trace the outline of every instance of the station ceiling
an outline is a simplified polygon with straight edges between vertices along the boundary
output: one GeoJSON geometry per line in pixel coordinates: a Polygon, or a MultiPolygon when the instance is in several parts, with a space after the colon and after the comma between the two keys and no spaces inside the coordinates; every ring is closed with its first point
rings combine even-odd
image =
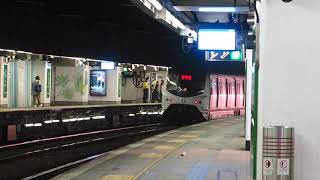
{"type": "MultiPolygon", "coordinates": [[[[1,20],[0,37],[0,48],[29,51],[38,53],[70,56],[117,61],[123,61],[135,63],[175,66],[188,62],[193,63],[203,63],[203,54],[195,50],[188,54],[184,54],[181,49],[181,37],[140,10],[131,0],[81,1],[76,0],[60,1],[38,0],[5,0],[1,2],[0,11],[1,20]]],[[[207,17],[198,12],[191,12],[186,12],[180,13],[185,23],[194,23],[198,21],[205,22],[207,17]]],[[[161,3],[170,4],[173,6],[181,6],[183,2],[193,3],[197,1],[188,0],[184,1],[178,0],[165,0],[161,3]]],[[[233,65],[233,71],[240,71],[243,67],[233,65]]]]}

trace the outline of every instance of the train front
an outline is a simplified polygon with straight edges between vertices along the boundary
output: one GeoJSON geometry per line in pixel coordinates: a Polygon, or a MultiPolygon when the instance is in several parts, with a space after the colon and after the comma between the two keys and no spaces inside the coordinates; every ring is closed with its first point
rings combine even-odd
{"type": "Polygon", "coordinates": [[[189,121],[187,122],[194,121],[204,120],[208,119],[209,99],[209,85],[208,78],[206,72],[202,71],[180,71],[173,69],[169,69],[167,79],[165,83],[165,88],[164,88],[162,101],[163,109],[165,110],[164,115],[165,118],[177,121],[189,121]]]}

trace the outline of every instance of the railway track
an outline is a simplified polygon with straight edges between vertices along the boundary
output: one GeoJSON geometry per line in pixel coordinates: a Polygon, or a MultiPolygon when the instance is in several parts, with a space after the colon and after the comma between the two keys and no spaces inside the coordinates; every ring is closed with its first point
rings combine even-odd
{"type": "Polygon", "coordinates": [[[158,123],[150,124],[123,128],[99,131],[60,137],[28,142],[0,147],[0,166],[1,172],[0,179],[47,179],[78,165],[104,155],[108,151],[115,149],[162,132],[176,128],[173,126],[168,126],[158,123]]]}

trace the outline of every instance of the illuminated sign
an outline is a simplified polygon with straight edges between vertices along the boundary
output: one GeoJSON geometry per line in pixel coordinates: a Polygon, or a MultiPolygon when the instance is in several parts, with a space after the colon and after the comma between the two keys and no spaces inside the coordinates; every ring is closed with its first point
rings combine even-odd
{"type": "Polygon", "coordinates": [[[190,75],[181,75],[180,78],[181,80],[186,81],[191,81],[192,80],[192,76],[190,75]]]}
{"type": "Polygon", "coordinates": [[[210,61],[241,61],[242,59],[242,52],[240,50],[236,51],[230,51],[226,50],[224,51],[206,51],[205,54],[205,60],[210,61]]]}
{"type": "Polygon", "coordinates": [[[105,62],[101,62],[101,69],[106,70],[111,70],[115,69],[115,63],[114,62],[106,61],[105,62]]]}

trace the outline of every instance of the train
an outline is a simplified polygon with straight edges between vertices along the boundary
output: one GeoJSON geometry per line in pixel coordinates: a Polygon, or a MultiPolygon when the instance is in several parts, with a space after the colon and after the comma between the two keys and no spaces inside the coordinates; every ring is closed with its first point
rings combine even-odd
{"type": "Polygon", "coordinates": [[[169,69],[162,93],[162,104],[164,111],[163,117],[173,119],[176,121],[193,120],[206,120],[222,118],[230,116],[245,115],[245,76],[237,75],[231,75],[219,74],[203,71],[181,71],[173,69],[169,69]]]}

